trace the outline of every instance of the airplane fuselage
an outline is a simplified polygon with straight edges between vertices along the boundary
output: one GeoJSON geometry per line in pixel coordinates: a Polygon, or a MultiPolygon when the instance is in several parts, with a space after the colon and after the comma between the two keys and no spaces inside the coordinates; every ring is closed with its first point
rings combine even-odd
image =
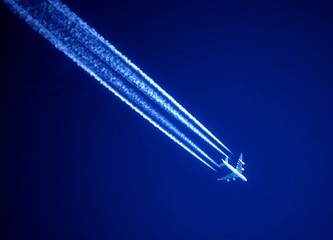
{"type": "Polygon", "coordinates": [[[232,166],[226,161],[222,159],[223,162],[226,167],[230,170],[237,176],[234,177],[238,177],[244,181],[247,181],[246,177],[242,174],[240,173],[232,166]]]}

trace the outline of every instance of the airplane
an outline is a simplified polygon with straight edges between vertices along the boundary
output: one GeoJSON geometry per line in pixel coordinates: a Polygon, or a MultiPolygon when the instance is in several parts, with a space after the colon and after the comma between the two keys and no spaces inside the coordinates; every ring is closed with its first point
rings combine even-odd
{"type": "Polygon", "coordinates": [[[228,156],[226,156],[226,160],[222,159],[222,163],[218,166],[221,167],[226,166],[228,169],[232,171],[233,172],[229,174],[217,179],[219,181],[221,181],[226,180],[228,183],[232,178],[235,182],[236,178],[239,178],[243,180],[243,181],[247,181],[246,177],[242,174],[242,171],[244,171],[243,165],[245,165],[245,164],[242,159],[243,157],[242,153],[241,153],[238,161],[237,164],[236,168],[235,168],[228,163],[228,156]]]}

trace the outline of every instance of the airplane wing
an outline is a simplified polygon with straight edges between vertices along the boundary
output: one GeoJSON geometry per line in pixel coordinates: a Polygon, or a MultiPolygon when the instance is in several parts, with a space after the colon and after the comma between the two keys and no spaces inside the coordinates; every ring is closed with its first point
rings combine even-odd
{"type": "Polygon", "coordinates": [[[221,181],[225,180],[230,181],[231,178],[236,178],[237,177],[236,174],[232,173],[229,174],[224,176],[224,177],[216,179],[219,181],[221,181]]]}
{"type": "Polygon", "coordinates": [[[236,168],[237,171],[242,174],[243,169],[244,171],[243,165],[245,164],[242,159],[243,155],[241,153],[239,159],[240,160],[238,160],[236,168]]]}

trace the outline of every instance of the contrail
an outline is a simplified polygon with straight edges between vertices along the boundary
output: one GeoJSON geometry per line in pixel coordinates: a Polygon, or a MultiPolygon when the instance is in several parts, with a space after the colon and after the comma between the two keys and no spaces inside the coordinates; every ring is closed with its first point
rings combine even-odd
{"type": "Polygon", "coordinates": [[[56,47],[62,51],[97,80],[143,117],[186,150],[202,162],[212,169],[218,166],[212,158],[171,122],[174,119],[193,132],[201,139],[223,155],[228,155],[216,145],[222,146],[226,151],[232,152],[223,144],[209,131],[177,102],[150,78],[98,34],[95,30],[90,27],[78,17],[66,6],[59,1],[55,0],[4,0],[11,8],[15,12],[29,24],[33,29],[37,31],[46,38],[56,47]],[[154,106],[159,106],[159,110],[154,106]]]}
{"type": "Polygon", "coordinates": [[[78,39],[88,48],[95,52],[97,54],[116,71],[124,77],[134,85],[142,92],[161,107],[174,117],[183,123],[189,128],[217,150],[224,155],[227,156],[224,152],[217,147],[202,131],[203,131],[207,134],[228,151],[232,152],[222,143],[208,130],[167,93],[160,87],[149,77],[144,73],[135,65],[98,34],[86,24],[65,6],[58,2],[50,2],[55,7],[73,22],[77,23],[76,25],[77,29],[73,32],[78,39]],[[88,30],[95,37],[84,38],[80,33],[84,29],[88,30]],[[197,129],[201,127],[201,131],[197,129]]]}

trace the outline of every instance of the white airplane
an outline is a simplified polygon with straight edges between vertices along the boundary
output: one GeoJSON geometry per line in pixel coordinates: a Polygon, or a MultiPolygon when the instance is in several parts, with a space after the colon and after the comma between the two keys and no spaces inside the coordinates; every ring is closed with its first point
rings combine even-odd
{"type": "Polygon", "coordinates": [[[241,153],[238,161],[237,164],[236,168],[235,168],[228,163],[228,159],[227,155],[225,160],[221,159],[223,163],[218,166],[220,167],[225,166],[230,170],[233,172],[221,178],[216,179],[219,181],[227,180],[229,183],[230,179],[236,180],[236,178],[239,178],[243,180],[243,181],[247,181],[246,177],[242,174],[242,171],[244,171],[243,165],[245,165],[245,164],[242,159],[243,157],[242,153],[241,153]]]}

